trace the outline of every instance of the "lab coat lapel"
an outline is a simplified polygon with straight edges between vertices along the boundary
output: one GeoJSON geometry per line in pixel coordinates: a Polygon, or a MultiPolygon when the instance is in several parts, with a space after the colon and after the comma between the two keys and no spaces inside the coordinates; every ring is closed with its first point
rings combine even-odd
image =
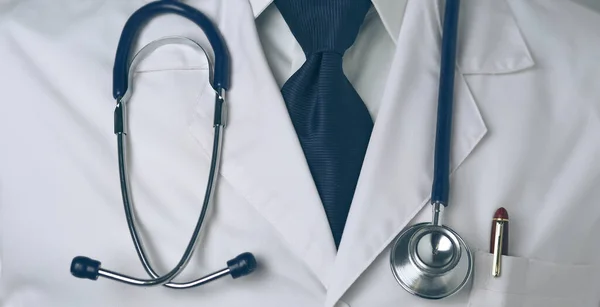
{"type": "MultiPolygon", "coordinates": [[[[233,10],[245,12],[232,17],[230,12],[220,26],[230,51],[232,62],[232,86],[226,97],[228,106],[228,125],[225,130],[219,184],[231,185],[242,196],[274,227],[285,244],[300,261],[304,261],[318,280],[325,284],[326,273],[333,266],[336,250],[322,205],[283,100],[264,57],[254,25],[254,20],[249,7],[245,4],[233,10]]],[[[208,155],[211,151],[213,133],[212,129],[213,93],[209,87],[197,104],[195,118],[190,125],[190,131],[208,155]]],[[[260,263],[261,254],[257,254],[257,258],[260,263]]],[[[214,206],[220,205],[217,198],[214,206]]]]}
{"type": "MultiPolygon", "coordinates": [[[[439,73],[441,30],[440,13],[444,8],[429,1],[409,1],[401,30],[396,41],[397,49],[368,150],[329,285],[326,306],[332,307],[358,277],[427,204],[430,196],[432,180],[439,73]]],[[[465,79],[465,74],[505,73],[524,69],[531,66],[533,62],[504,1],[492,0],[464,0],[461,15],[461,46],[458,53],[458,66],[455,83],[455,98],[451,156],[451,172],[455,170],[463,163],[486,134],[487,129],[465,79]],[[496,50],[485,49],[490,39],[499,39],[496,50]],[[495,13],[491,20],[479,20],[489,15],[490,10],[495,13]]]]}

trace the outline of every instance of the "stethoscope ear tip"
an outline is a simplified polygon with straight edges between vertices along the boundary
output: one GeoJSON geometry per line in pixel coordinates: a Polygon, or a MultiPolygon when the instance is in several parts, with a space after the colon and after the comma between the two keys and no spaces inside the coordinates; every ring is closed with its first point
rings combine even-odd
{"type": "Polygon", "coordinates": [[[245,252],[232,259],[227,262],[228,269],[230,274],[234,279],[248,275],[254,271],[257,267],[257,263],[255,258],[253,254],[248,252],[245,252]]]}
{"type": "Polygon", "coordinates": [[[72,259],[70,270],[72,275],[78,278],[83,278],[93,280],[97,280],[99,276],[99,272],[101,263],[99,261],[86,257],[82,256],[78,256],[72,259]]]}

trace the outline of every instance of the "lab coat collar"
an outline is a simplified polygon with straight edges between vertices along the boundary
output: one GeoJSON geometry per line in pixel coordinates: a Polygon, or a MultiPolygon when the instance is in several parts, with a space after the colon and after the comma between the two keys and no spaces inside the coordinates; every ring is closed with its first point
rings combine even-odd
{"type": "MultiPolygon", "coordinates": [[[[533,61],[517,26],[508,3],[504,0],[491,1],[487,0],[461,0],[460,20],[461,28],[460,57],[457,64],[463,74],[495,74],[524,69],[532,65],[533,61]],[[492,28],[499,25],[503,28],[492,28]]],[[[372,0],[373,5],[390,37],[396,45],[406,14],[406,6],[412,0],[372,0]]],[[[249,0],[251,5],[254,16],[256,19],[274,0],[249,0]]],[[[440,1],[433,1],[439,13],[443,15],[443,5],[440,5],[440,1]]]]}
{"type": "MultiPolygon", "coordinates": [[[[372,0],[373,5],[382,20],[386,29],[393,40],[397,38],[403,17],[404,9],[408,0],[372,0]]],[[[250,1],[254,16],[256,18],[271,4],[273,3],[273,0],[250,0],[250,1]]]]}
{"type": "MultiPolygon", "coordinates": [[[[390,37],[395,41],[399,32],[401,25],[407,0],[372,0],[373,5],[380,17],[390,37]]],[[[273,0],[250,0],[250,1],[254,16],[256,18],[271,4],[273,3],[273,0]]]]}
{"type": "Polygon", "coordinates": [[[256,19],[272,2],[273,4],[273,0],[249,0],[251,5],[254,16],[256,19]]]}

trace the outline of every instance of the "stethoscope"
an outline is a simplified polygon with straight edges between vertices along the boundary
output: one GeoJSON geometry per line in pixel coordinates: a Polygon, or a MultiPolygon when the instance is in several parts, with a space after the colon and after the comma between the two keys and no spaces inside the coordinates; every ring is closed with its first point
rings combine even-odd
{"type": "MultiPolygon", "coordinates": [[[[230,77],[228,51],[217,29],[205,15],[191,7],[177,1],[156,1],[143,6],[130,17],[123,29],[117,50],[113,73],[113,96],[116,100],[114,132],[117,136],[121,192],[129,230],[139,258],[150,278],[143,280],[101,268],[101,262],[82,256],[75,257],[71,264],[71,273],[76,277],[95,280],[102,277],[133,285],[146,286],[163,285],[171,288],[180,289],[195,287],[228,275],[236,278],[250,274],[256,268],[256,261],[252,253],[244,253],[228,261],[226,268],[195,280],[183,283],[172,282],[185,268],[198,244],[200,231],[208,206],[212,199],[220,160],[226,111],[225,96],[230,77]],[[172,43],[189,45],[202,51],[207,57],[212,74],[212,86],[215,92],[214,136],[210,170],[203,205],[192,236],[181,259],[171,271],[161,276],[152,268],[138,234],[132,210],[126,164],[126,103],[131,95],[129,88],[134,68],[141,59],[160,46],[172,43]],[[208,56],[201,46],[189,39],[181,37],[171,37],[152,42],[140,50],[128,65],[131,48],[137,33],[145,22],[154,17],[166,13],[174,13],[195,22],[205,33],[215,54],[214,73],[208,56]]],[[[458,292],[469,280],[473,271],[472,254],[464,240],[452,229],[441,224],[443,209],[448,206],[452,110],[454,90],[454,69],[456,54],[459,0],[446,0],[443,29],[434,165],[434,176],[431,201],[433,212],[432,222],[413,225],[399,234],[392,246],[390,260],[393,274],[400,285],[410,293],[428,299],[440,299],[458,292]]]]}
{"type": "Polygon", "coordinates": [[[136,278],[102,268],[99,261],[81,256],[73,258],[70,270],[75,277],[96,280],[101,277],[137,286],[148,286],[163,285],[170,288],[183,289],[199,286],[228,275],[237,278],[252,273],[256,267],[256,260],[251,253],[243,253],[227,262],[227,267],[198,279],[187,282],[172,282],[185,268],[198,244],[200,232],[208,207],[212,199],[220,161],[226,113],[225,94],[229,86],[230,77],[229,56],[227,48],[217,29],[205,15],[192,7],[176,1],[156,1],[143,6],[130,17],[123,28],[117,49],[113,72],[113,96],[116,100],[114,132],[117,136],[121,192],[128,226],[138,256],[150,279],[136,278]],[[181,258],[172,270],[160,277],[151,266],[136,227],[129,187],[126,156],[126,104],[131,95],[130,85],[134,67],[147,55],[157,48],[166,44],[187,44],[204,52],[211,68],[212,86],[215,91],[214,137],[210,169],[202,208],[191,238],[181,258]],[[158,15],[168,13],[176,14],[188,19],[198,25],[204,32],[214,52],[215,62],[212,66],[209,57],[202,47],[193,41],[183,37],[169,37],[155,41],[147,45],[137,53],[129,64],[130,53],[137,34],[146,22],[158,15]]]}
{"type": "Polygon", "coordinates": [[[433,215],[431,223],[422,223],[416,224],[406,229],[398,235],[391,249],[390,258],[392,272],[400,285],[409,292],[420,297],[430,299],[441,299],[456,293],[464,287],[472,275],[473,269],[473,260],[471,251],[463,239],[452,229],[442,224],[442,217],[443,209],[448,206],[448,202],[450,186],[449,181],[452,116],[452,108],[454,96],[454,77],[460,0],[446,0],[446,6],[444,16],[440,76],[434,161],[434,176],[431,197],[433,215]]]}

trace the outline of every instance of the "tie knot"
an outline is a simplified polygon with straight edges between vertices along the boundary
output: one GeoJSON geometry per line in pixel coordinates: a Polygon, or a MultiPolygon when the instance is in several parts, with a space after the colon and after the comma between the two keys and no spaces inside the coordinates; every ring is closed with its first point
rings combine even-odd
{"type": "Polygon", "coordinates": [[[306,54],[321,52],[332,52],[343,54],[355,41],[364,18],[370,7],[371,0],[274,0],[275,3],[296,39],[306,54]]]}

